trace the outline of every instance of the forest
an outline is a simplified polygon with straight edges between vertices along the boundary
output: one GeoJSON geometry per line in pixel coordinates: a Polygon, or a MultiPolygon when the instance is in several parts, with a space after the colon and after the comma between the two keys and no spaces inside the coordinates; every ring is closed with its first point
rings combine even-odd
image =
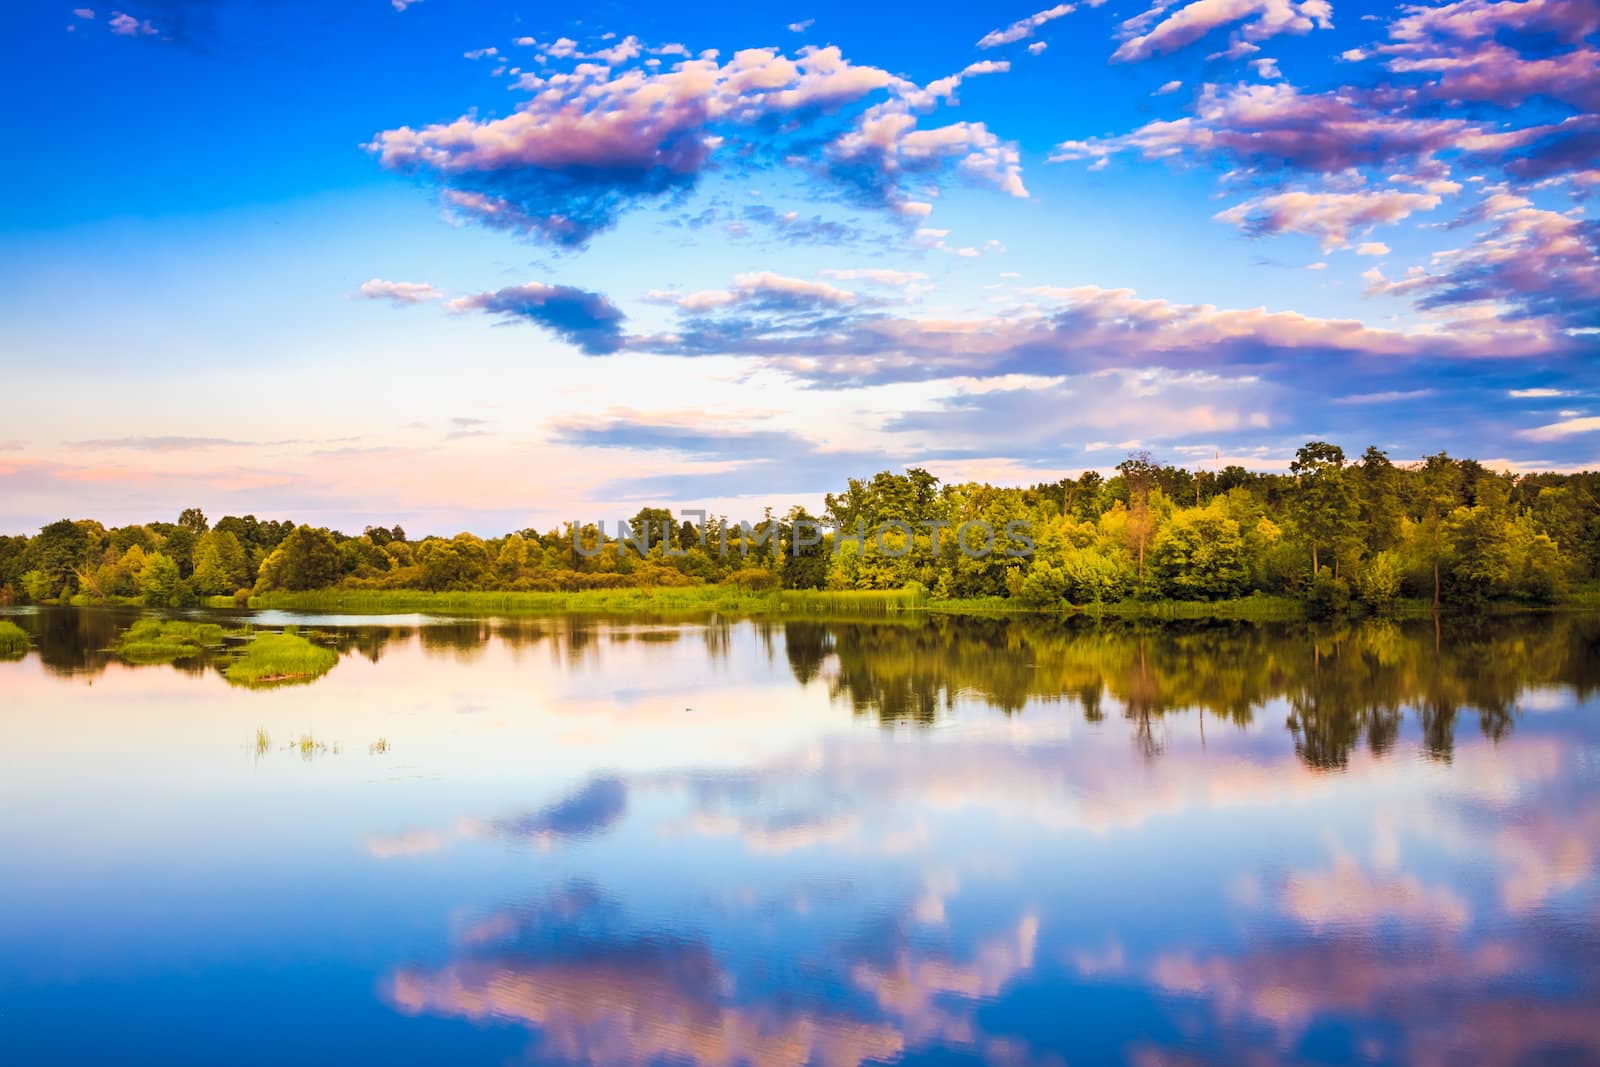
{"type": "Polygon", "coordinates": [[[1313,440],[1298,450],[1286,474],[1253,472],[1238,466],[1192,471],[1133,452],[1107,478],[1096,472],[1024,488],[945,483],[919,467],[852,480],[813,517],[800,507],[741,520],[715,515],[696,525],[653,506],[624,517],[634,537],[621,541],[612,522],[521,530],[486,539],[470,533],[411,537],[399,526],[370,525],[358,534],[246,515],[209,521],[199,508],[185,509],[174,521],[110,527],[91,519],[54,521],[32,536],[0,536],[0,603],[129,603],[178,608],[285,591],[368,590],[573,592],[587,590],[724,585],[741,590],[920,590],[935,601],[992,598],[1043,611],[1122,602],[1223,601],[1256,595],[1292,598],[1318,614],[1385,612],[1404,599],[1438,607],[1496,602],[1550,604],[1592,588],[1600,571],[1600,473],[1513,475],[1441,453],[1413,463],[1398,463],[1374,446],[1352,460],[1338,445],[1313,440]],[[968,522],[999,531],[994,551],[982,555],[960,551],[952,532],[968,522]],[[820,522],[844,532],[796,536],[820,522]]]}

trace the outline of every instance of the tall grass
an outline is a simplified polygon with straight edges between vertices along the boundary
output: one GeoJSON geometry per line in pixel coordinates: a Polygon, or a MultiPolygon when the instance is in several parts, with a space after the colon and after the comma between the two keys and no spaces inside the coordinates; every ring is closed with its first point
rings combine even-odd
{"type": "Polygon", "coordinates": [[[243,686],[258,687],[311,681],[332,669],[338,658],[334,651],[318,646],[295,633],[261,633],[250,641],[241,655],[225,668],[224,676],[231,683],[243,686]]]}
{"type": "Polygon", "coordinates": [[[224,629],[218,624],[141,617],[120,635],[113,649],[119,656],[130,663],[160,663],[198,656],[223,644],[224,629]]]}
{"type": "Polygon", "coordinates": [[[1260,595],[1218,601],[1132,600],[1088,605],[1072,609],[1073,614],[1139,619],[1174,620],[1228,619],[1257,621],[1290,620],[1304,618],[1306,613],[1305,603],[1291,598],[1260,595]]]}
{"type": "Polygon", "coordinates": [[[926,608],[927,594],[919,589],[868,591],[785,590],[751,591],[728,586],[695,586],[648,589],[634,588],[556,592],[499,592],[485,591],[435,592],[416,590],[319,590],[303,592],[276,592],[250,598],[251,608],[333,612],[368,613],[423,611],[444,614],[571,613],[661,615],[719,612],[728,614],[885,616],[926,608]]]}
{"type": "Polygon", "coordinates": [[[20,659],[25,656],[30,646],[28,635],[23,629],[10,620],[0,619],[0,659],[20,659]]]}

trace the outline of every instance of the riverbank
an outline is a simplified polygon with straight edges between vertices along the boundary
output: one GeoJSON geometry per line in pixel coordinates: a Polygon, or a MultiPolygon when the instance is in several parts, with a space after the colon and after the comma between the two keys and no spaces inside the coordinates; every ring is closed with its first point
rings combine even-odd
{"type": "MultiPolygon", "coordinates": [[[[1055,609],[1035,607],[1010,598],[935,599],[919,588],[885,591],[772,590],[754,591],[725,586],[696,586],[647,589],[632,588],[565,592],[521,592],[328,589],[302,592],[273,592],[249,598],[250,608],[360,614],[417,612],[446,615],[519,614],[680,615],[714,613],[747,616],[821,616],[867,618],[919,614],[985,617],[1010,616],[1082,616],[1150,620],[1199,620],[1286,621],[1310,617],[1309,604],[1295,598],[1259,595],[1218,601],[1128,600],[1055,609]]],[[[1517,613],[1542,610],[1600,610],[1600,593],[1588,589],[1575,592],[1555,605],[1534,606],[1512,603],[1445,608],[1446,614],[1517,613]]],[[[1432,603],[1422,599],[1401,599],[1383,614],[1389,617],[1411,618],[1431,615],[1432,603]]],[[[232,606],[231,598],[218,598],[218,606],[232,606]]]]}

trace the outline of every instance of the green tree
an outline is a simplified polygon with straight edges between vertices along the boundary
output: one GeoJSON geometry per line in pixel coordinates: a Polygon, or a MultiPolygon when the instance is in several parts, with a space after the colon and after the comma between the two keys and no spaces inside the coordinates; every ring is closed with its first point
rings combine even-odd
{"type": "Polygon", "coordinates": [[[1369,549],[1375,553],[1395,547],[1399,542],[1401,521],[1403,514],[1399,492],[1399,472],[1385,452],[1369,445],[1357,469],[1356,484],[1361,523],[1369,549]]]}
{"type": "Polygon", "coordinates": [[[55,596],[60,590],[51,575],[41,570],[31,569],[20,575],[20,583],[23,591],[29,600],[36,602],[42,602],[55,596]]]}
{"type": "Polygon", "coordinates": [[[1312,578],[1320,571],[1320,550],[1327,548],[1335,562],[1335,578],[1338,572],[1338,549],[1346,543],[1358,517],[1357,504],[1344,471],[1345,456],[1341,448],[1326,442],[1312,441],[1298,449],[1289,469],[1297,481],[1293,513],[1296,524],[1310,547],[1312,578]]]}
{"type": "Polygon", "coordinates": [[[1442,583],[1441,572],[1451,543],[1445,526],[1446,518],[1459,501],[1462,479],[1460,466],[1442,451],[1426,457],[1417,477],[1419,492],[1417,514],[1420,530],[1420,539],[1432,572],[1433,606],[1435,613],[1440,609],[1442,583]]]}
{"type": "Polygon", "coordinates": [[[40,600],[60,594],[69,595],[77,588],[77,570],[87,564],[91,547],[89,536],[80,525],[69,520],[63,519],[46,526],[31,540],[24,555],[24,561],[28,570],[37,572],[41,576],[35,582],[43,581],[50,590],[44,597],[29,591],[30,599],[40,600]]]}
{"type": "Polygon", "coordinates": [[[1240,595],[1246,588],[1249,572],[1244,556],[1244,542],[1238,522],[1225,516],[1219,508],[1209,507],[1179,512],[1166,524],[1152,546],[1152,559],[1164,593],[1180,599],[1218,599],[1240,595]]]}
{"type": "Polygon", "coordinates": [[[437,590],[455,589],[462,590],[478,588],[489,568],[489,557],[484,542],[472,534],[464,532],[447,541],[441,538],[431,538],[421,543],[416,550],[417,561],[422,569],[423,583],[426,588],[437,590]]]}
{"type": "Polygon", "coordinates": [[[495,573],[500,581],[509,584],[517,581],[528,566],[530,556],[528,542],[518,534],[511,534],[504,541],[496,558],[495,565],[495,573]]]}
{"type": "Polygon", "coordinates": [[[246,553],[238,538],[230,531],[212,530],[201,534],[195,548],[192,581],[197,591],[204,595],[228,595],[251,583],[246,553]]]}
{"type": "Polygon", "coordinates": [[[178,592],[181,580],[176,562],[161,552],[155,552],[147,555],[138,574],[138,586],[148,605],[155,606],[169,606],[178,592]]]}
{"type": "Polygon", "coordinates": [[[1132,453],[1116,467],[1124,484],[1128,511],[1125,527],[1130,549],[1136,558],[1138,588],[1142,596],[1145,588],[1145,563],[1147,550],[1158,524],[1158,515],[1151,502],[1151,494],[1156,484],[1156,475],[1159,469],[1148,452],[1140,450],[1132,453]]]}
{"type": "Polygon", "coordinates": [[[786,589],[819,589],[826,586],[829,562],[827,554],[828,548],[818,521],[802,507],[796,506],[788,515],[783,537],[784,555],[782,570],[782,584],[786,589]],[[807,544],[796,544],[797,533],[807,544]]]}
{"type": "Polygon", "coordinates": [[[257,582],[257,590],[281,589],[294,591],[321,588],[333,585],[341,575],[343,559],[338,544],[329,531],[302,525],[291,531],[263,562],[257,582]]]}

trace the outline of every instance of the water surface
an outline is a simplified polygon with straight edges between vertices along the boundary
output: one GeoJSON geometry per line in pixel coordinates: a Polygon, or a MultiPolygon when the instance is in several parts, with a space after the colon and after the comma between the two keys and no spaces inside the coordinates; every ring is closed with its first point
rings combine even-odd
{"type": "Polygon", "coordinates": [[[1600,622],[1579,616],[1348,625],[1138,627],[1017,621],[804,622],[252,617],[260,627],[292,623],[342,656],[319,680],[256,690],[230,685],[218,671],[227,650],[171,664],[128,666],[110,649],[136,612],[51,609],[9,615],[33,637],[27,656],[0,667],[0,1063],[546,1064],[843,1067],[872,1064],[1600,1063],[1600,622]]]}

